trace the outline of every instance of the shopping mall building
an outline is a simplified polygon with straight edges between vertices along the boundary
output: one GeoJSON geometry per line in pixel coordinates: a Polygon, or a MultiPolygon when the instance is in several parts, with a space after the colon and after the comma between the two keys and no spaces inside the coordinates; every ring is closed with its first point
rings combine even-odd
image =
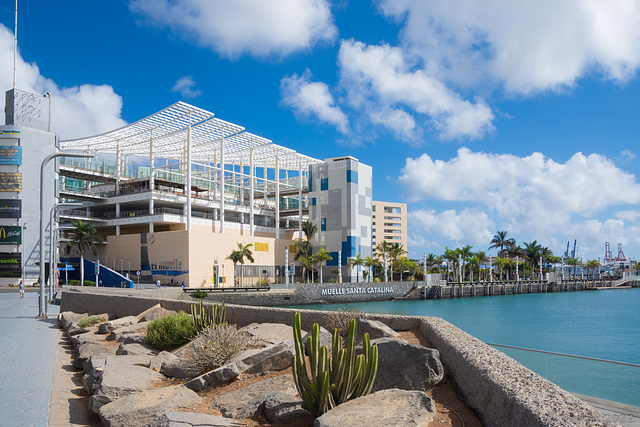
{"type": "Polygon", "coordinates": [[[97,245],[97,255],[87,254],[86,258],[135,281],[138,271],[143,279],[196,287],[233,286],[235,277],[244,276],[244,286],[266,279],[271,283],[301,280],[301,265],[294,261],[296,240],[303,238],[302,225],[307,219],[318,227],[312,245],[330,252],[333,259],[323,269],[324,280],[356,281],[356,268],[347,267],[348,258],[372,256],[372,168],[349,156],[319,160],[302,154],[247,131],[244,127],[217,118],[210,112],[181,101],[129,125],[97,136],[61,141],[49,129],[50,98],[15,90],[6,92],[5,125],[0,127],[0,279],[1,284],[15,283],[23,276],[28,284],[38,279],[40,204],[40,170],[44,171],[42,192],[45,227],[45,261],[49,262],[51,255],[65,257],[70,223],[79,219],[94,224],[103,242],[97,245]],[[255,262],[235,267],[228,257],[239,244],[250,244],[255,262]],[[44,158],[53,153],[86,153],[88,158],[59,157],[43,166],[44,158]]]}

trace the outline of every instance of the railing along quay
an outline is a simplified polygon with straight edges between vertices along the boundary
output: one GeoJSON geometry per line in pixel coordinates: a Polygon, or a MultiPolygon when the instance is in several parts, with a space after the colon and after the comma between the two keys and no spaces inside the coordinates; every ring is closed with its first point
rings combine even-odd
{"type": "MultiPolygon", "coordinates": [[[[468,297],[531,293],[540,293],[572,291],[594,290],[604,288],[616,289],[615,280],[603,279],[573,279],[555,282],[534,280],[506,281],[483,282],[469,283],[453,283],[445,285],[440,285],[426,286],[422,288],[420,294],[422,299],[434,299],[468,297]]],[[[638,287],[640,278],[635,278],[626,282],[627,286],[638,287]]]]}

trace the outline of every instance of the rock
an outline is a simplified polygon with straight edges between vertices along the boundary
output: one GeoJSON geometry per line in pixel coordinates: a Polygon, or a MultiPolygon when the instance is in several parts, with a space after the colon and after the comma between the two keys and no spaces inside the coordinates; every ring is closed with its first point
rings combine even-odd
{"type": "Polygon", "coordinates": [[[72,322],[69,326],[67,330],[66,335],[70,340],[73,336],[95,331],[95,328],[91,327],[79,327],[77,323],[78,322],[72,322]]]}
{"type": "MultiPolygon", "coordinates": [[[[320,326],[319,330],[320,336],[320,345],[326,347],[330,353],[331,352],[332,346],[332,333],[325,329],[324,327],[320,326]]],[[[306,345],[307,339],[311,336],[312,332],[311,331],[302,335],[303,343],[306,355],[306,345]]]]}
{"type": "Polygon", "coordinates": [[[233,380],[241,373],[235,363],[230,363],[194,378],[185,384],[186,387],[194,391],[200,391],[215,387],[233,380]]]}
{"type": "Polygon", "coordinates": [[[293,346],[293,338],[289,340],[260,349],[252,349],[243,351],[230,359],[227,363],[235,363],[241,372],[252,374],[267,371],[279,371],[285,369],[291,365],[291,357],[295,354],[295,350],[293,346]]]}
{"type": "Polygon", "coordinates": [[[73,366],[78,369],[83,369],[83,365],[85,361],[94,355],[103,353],[108,354],[115,354],[116,350],[114,346],[107,345],[94,342],[86,342],[86,343],[79,345],[77,349],[77,355],[73,362],[73,366]]]}
{"type": "Polygon", "coordinates": [[[139,334],[146,334],[147,328],[149,322],[142,322],[117,328],[108,333],[106,340],[119,341],[121,337],[125,334],[132,334],[130,333],[139,334]]]}
{"type": "Polygon", "coordinates": [[[129,395],[139,393],[146,389],[151,388],[154,382],[166,378],[157,372],[147,368],[131,364],[124,360],[120,360],[120,357],[107,358],[102,373],[102,379],[94,394],[89,398],[89,409],[97,413],[102,406],[129,395]]]}
{"type": "Polygon", "coordinates": [[[297,395],[281,392],[277,392],[268,397],[265,401],[265,415],[268,420],[273,423],[282,423],[284,424],[299,423],[304,419],[308,420],[309,426],[313,420],[311,413],[301,407],[303,402],[297,395]]]}
{"type": "Polygon", "coordinates": [[[241,331],[248,333],[258,344],[262,343],[265,346],[276,344],[287,340],[293,338],[293,328],[288,325],[276,323],[253,323],[242,328],[241,331]]]}
{"type": "Polygon", "coordinates": [[[127,316],[117,319],[113,320],[100,324],[98,330],[102,334],[106,334],[116,329],[120,328],[134,324],[139,322],[135,316],[127,316]]]}
{"type": "Polygon", "coordinates": [[[170,314],[175,314],[176,312],[172,310],[168,310],[160,306],[160,304],[156,304],[156,305],[144,311],[137,316],[136,317],[138,322],[148,322],[164,316],[170,314]]]}
{"type": "Polygon", "coordinates": [[[125,344],[138,343],[143,344],[141,343],[146,343],[146,337],[140,334],[136,333],[126,333],[121,335],[117,341],[125,344]]]}
{"type": "Polygon", "coordinates": [[[80,314],[72,312],[69,311],[58,314],[58,322],[60,326],[65,330],[67,330],[69,326],[72,322],[77,322],[82,318],[88,316],[87,312],[80,314]]]}
{"type": "Polygon", "coordinates": [[[378,347],[379,360],[377,376],[373,386],[373,391],[395,388],[406,390],[427,390],[442,381],[444,372],[440,359],[438,350],[428,348],[418,345],[409,344],[401,340],[390,338],[382,338],[371,341],[378,347]]]}
{"type": "Polygon", "coordinates": [[[161,415],[165,413],[174,411],[181,408],[193,407],[201,402],[201,398],[194,392],[181,385],[146,390],[137,394],[126,396],[100,407],[99,414],[103,426],[119,427],[140,426],[146,426],[152,422],[161,415]]]}
{"type": "Polygon", "coordinates": [[[391,338],[396,338],[400,335],[395,331],[383,323],[379,321],[366,319],[360,317],[356,319],[357,327],[356,342],[361,342],[363,337],[364,333],[368,333],[371,340],[388,337],[391,338]]]}
{"type": "Polygon", "coordinates": [[[293,382],[293,378],[289,375],[281,375],[225,394],[214,398],[210,407],[212,409],[220,411],[224,417],[238,419],[256,417],[261,415],[264,411],[264,402],[272,395],[279,392],[283,392],[289,394],[295,394],[297,391],[293,382]]]}
{"type": "Polygon", "coordinates": [[[98,354],[91,357],[84,362],[83,367],[85,374],[82,379],[83,387],[87,392],[90,395],[94,394],[100,383],[105,365],[109,358],[117,358],[116,363],[127,363],[134,365],[146,367],[149,363],[150,357],[137,355],[133,356],[117,356],[109,354],[98,354]]]}
{"type": "Polygon", "coordinates": [[[166,351],[162,351],[159,353],[150,360],[148,367],[153,370],[160,372],[162,364],[166,361],[176,359],[179,357],[171,353],[166,351]]]}
{"type": "Polygon", "coordinates": [[[144,343],[122,343],[116,352],[116,355],[147,355],[154,356],[158,354],[159,350],[148,344],[144,343]]]}
{"type": "Polygon", "coordinates": [[[419,391],[411,391],[395,389],[388,389],[348,401],[335,407],[316,419],[315,427],[342,426],[400,426],[404,425],[419,426],[426,426],[433,420],[435,412],[435,405],[425,392],[419,391]]]}
{"type": "Polygon", "coordinates": [[[73,344],[75,348],[83,344],[90,342],[98,342],[104,340],[104,335],[97,334],[95,328],[88,332],[68,337],[73,344]]]}
{"type": "Polygon", "coordinates": [[[180,358],[170,359],[162,363],[159,372],[167,376],[182,379],[190,379],[196,377],[201,373],[202,367],[193,359],[189,357],[178,357],[180,358]]]}
{"type": "Polygon", "coordinates": [[[162,415],[149,424],[149,427],[203,427],[207,426],[218,427],[231,427],[240,426],[243,425],[232,420],[220,416],[201,413],[189,412],[170,412],[162,415]]]}

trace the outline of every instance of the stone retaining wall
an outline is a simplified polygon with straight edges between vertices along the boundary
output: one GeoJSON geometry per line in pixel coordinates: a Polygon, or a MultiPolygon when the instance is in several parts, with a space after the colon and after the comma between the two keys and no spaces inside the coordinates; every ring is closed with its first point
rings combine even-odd
{"type": "MultiPolygon", "coordinates": [[[[373,319],[381,321],[393,329],[399,331],[418,328],[440,353],[441,358],[458,389],[487,426],[607,426],[615,424],[590,406],[491,347],[440,318],[411,316],[370,315],[373,319]]],[[[158,303],[167,309],[189,311],[191,302],[150,296],[139,296],[125,290],[76,288],[63,291],[60,311],[86,312],[90,314],[107,313],[120,317],[137,314],[158,303]]],[[[227,321],[242,326],[255,322],[292,324],[294,311],[302,312],[302,328],[309,330],[313,322],[324,323],[331,313],[314,310],[300,310],[266,307],[227,305],[227,321]]]]}

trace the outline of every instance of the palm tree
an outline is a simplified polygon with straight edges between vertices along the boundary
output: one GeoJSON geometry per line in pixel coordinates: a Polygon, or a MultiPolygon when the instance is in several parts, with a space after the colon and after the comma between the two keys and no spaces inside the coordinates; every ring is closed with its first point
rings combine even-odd
{"type": "MultiPolygon", "coordinates": [[[[478,251],[475,253],[475,257],[476,257],[478,261],[479,275],[479,280],[482,280],[481,274],[480,274],[482,270],[481,267],[487,260],[488,259],[485,252],[483,251],[478,251]]],[[[485,276],[485,281],[486,279],[486,274],[485,276]]]]}
{"type": "Polygon", "coordinates": [[[465,272],[465,262],[470,259],[473,254],[472,255],[471,249],[474,248],[470,245],[467,245],[462,248],[460,248],[456,249],[457,252],[462,262],[462,280],[464,280],[465,272]]]}
{"type": "Polygon", "coordinates": [[[499,258],[504,256],[503,252],[505,248],[511,247],[515,245],[515,240],[512,238],[507,238],[508,231],[498,231],[493,237],[490,243],[489,249],[496,248],[501,248],[498,252],[499,258]]]}
{"type": "Polygon", "coordinates": [[[69,252],[73,246],[80,255],[80,280],[81,286],[83,286],[84,280],[84,255],[87,249],[94,255],[97,253],[95,244],[101,241],[92,223],[84,223],[80,220],[78,220],[72,225],[76,228],[72,232],[72,237],[71,241],[67,246],[66,251],[69,252]]]}
{"type": "Polygon", "coordinates": [[[313,256],[309,258],[301,257],[299,259],[304,269],[310,273],[307,276],[308,283],[310,283],[312,279],[312,273],[315,268],[314,263],[315,265],[315,260],[313,256]]]}
{"type": "Polygon", "coordinates": [[[386,240],[384,240],[377,244],[375,248],[375,252],[377,255],[382,257],[384,264],[383,266],[384,270],[384,281],[387,282],[387,255],[389,255],[391,251],[392,247],[386,240]]]}
{"type": "MultiPolygon", "coordinates": [[[[391,281],[393,281],[393,267],[395,262],[399,260],[405,255],[407,254],[407,252],[402,245],[398,243],[395,243],[391,245],[391,247],[389,253],[390,256],[392,261],[391,266],[391,281]]],[[[401,280],[402,282],[402,277],[401,280]]]]}
{"type": "Polygon", "coordinates": [[[359,268],[364,264],[366,260],[362,258],[360,254],[359,254],[354,258],[349,258],[348,261],[347,266],[349,267],[353,267],[355,266],[357,268],[356,273],[357,278],[356,283],[359,283],[359,268]]]}
{"type": "MultiPolygon", "coordinates": [[[[305,237],[304,239],[300,238],[298,240],[296,243],[297,250],[294,258],[297,262],[302,256],[308,260],[309,260],[311,256],[313,248],[311,242],[314,236],[317,232],[317,226],[308,220],[302,224],[302,231],[305,237]]],[[[306,274],[307,270],[303,262],[303,274],[306,274]]]]}
{"type": "Polygon", "coordinates": [[[369,269],[369,273],[367,275],[369,283],[372,279],[373,273],[373,269],[376,267],[380,267],[380,264],[378,260],[369,256],[367,256],[364,260],[364,261],[363,265],[369,269]]]}
{"type": "Polygon", "coordinates": [[[323,283],[323,274],[322,265],[324,261],[333,260],[333,259],[329,252],[327,252],[322,246],[319,250],[312,258],[316,259],[315,260],[314,264],[317,263],[319,264],[319,273],[320,283],[323,283]]]}
{"type": "Polygon", "coordinates": [[[586,262],[586,267],[591,270],[592,279],[593,278],[595,278],[595,269],[600,267],[600,262],[597,260],[590,260],[586,262]]]}
{"type": "Polygon", "coordinates": [[[533,270],[539,271],[539,260],[543,253],[543,247],[538,244],[536,240],[532,241],[534,242],[529,243],[523,242],[524,246],[525,246],[524,251],[524,255],[528,261],[531,266],[532,270],[532,276],[533,274],[533,270]]]}
{"type": "MultiPolygon", "coordinates": [[[[448,271],[449,264],[451,264],[454,268],[454,272],[457,271],[456,267],[458,264],[459,260],[457,251],[449,248],[445,246],[445,251],[442,257],[447,261],[447,273],[448,271]]],[[[455,275],[454,273],[454,281],[455,279],[456,273],[455,275]]]]}
{"type": "MultiPolygon", "coordinates": [[[[249,248],[254,245],[250,244],[244,245],[238,241],[237,245],[237,249],[232,251],[226,259],[228,259],[232,261],[234,265],[234,284],[235,282],[235,274],[236,266],[239,262],[242,267],[246,259],[253,263],[254,261],[251,250],[249,248]]],[[[243,286],[243,268],[241,268],[241,286],[243,286]]]]}

